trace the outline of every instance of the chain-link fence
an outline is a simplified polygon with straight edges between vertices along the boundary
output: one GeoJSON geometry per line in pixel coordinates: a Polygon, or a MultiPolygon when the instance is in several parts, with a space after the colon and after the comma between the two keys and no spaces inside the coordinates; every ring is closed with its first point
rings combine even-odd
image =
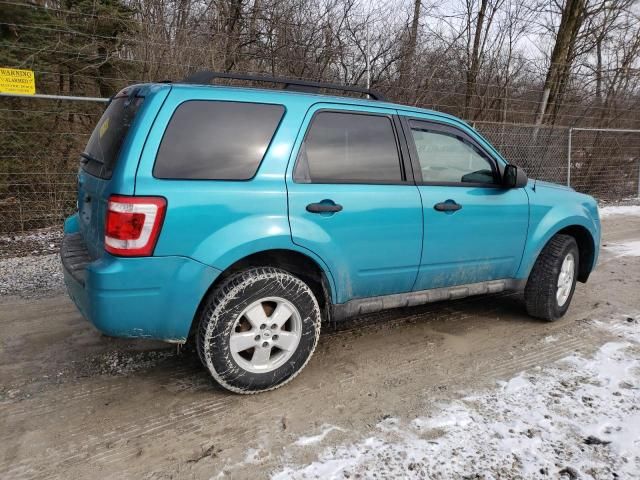
{"type": "Polygon", "coordinates": [[[487,123],[475,123],[475,128],[480,132],[511,162],[521,166],[526,170],[530,177],[567,185],[581,192],[587,193],[601,200],[620,200],[631,197],[640,197],[640,130],[575,128],[487,123]]]}
{"type": "Polygon", "coordinates": [[[54,225],[60,225],[64,217],[75,209],[76,174],[78,166],[79,155],[87,141],[90,133],[101,115],[103,104],[97,102],[56,99],[26,98],[1,96],[0,104],[0,233],[21,232],[54,225]]]}
{"type": "MultiPolygon", "coordinates": [[[[75,209],[76,174],[80,154],[105,105],[95,101],[74,101],[59,99],[23,98],[0,96],[0,225],[0,233],[17,233],[44,227],[61,225],[63,219],[75,209]]],[[[531,177],[563,184],[569,184],[577,190],[588,193],[602,200],[617,200],[640,195],[640,131],[610,131],[478,122],[473,125],[510,161],[523,167],[531,177]]]]}
{"type": "Polygon", "coordinates": [[[530,125],[487,123],[476,122],[472,125],[488,140],[497,148],[508,161],[522,167],[530,177],[562,184],[567,184],[568,128],[535,127],[530,125]]]}
{"type": "Polygon", "coordinates": [[[576,190],[592,194],[602,199],[609,200],[615,200],[632,196],[640,197],[640,131],[636,130],[604,129],[587,129],[575,128],[570,131],[571,143],[569,162],[571,167],[569,184],[576,190]]]}

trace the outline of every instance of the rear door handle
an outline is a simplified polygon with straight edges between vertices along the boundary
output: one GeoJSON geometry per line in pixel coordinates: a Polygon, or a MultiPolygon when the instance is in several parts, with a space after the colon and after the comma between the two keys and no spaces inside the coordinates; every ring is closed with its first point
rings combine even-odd
{"type": "Polygon", "coordinates": [[[306,210],[311,213],[333,213],[341,211],[343,209],[342,205],[336,204],[332,202],[328,202],[322,201],[324,202],[311,203],[306,206],[306,210]]]}
{"type": "Polygon", "coordinates": [[[454,201],[449,200],[445,202],[441,202],[434,205],[434,209],[438,211],[447,212],[453,212],[461,209],[463,207],[459,204],[458,204],[454,201]]]}

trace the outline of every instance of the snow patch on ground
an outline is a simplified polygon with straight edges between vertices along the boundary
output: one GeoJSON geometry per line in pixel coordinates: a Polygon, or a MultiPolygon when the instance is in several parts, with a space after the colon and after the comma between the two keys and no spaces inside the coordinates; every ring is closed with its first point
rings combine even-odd
{"type": "Polygon", "coordinates": [[[241,469],[249,465],[258,465],[262,463],[266,460],[271,457],[271,453],[266,450],[262,446],[258,448],[251,448],[247,450],[244,460],[230,465],[226,465],[214,476],[209,478],[212,480],[223,479],[227,478],[234,479],[243,477],[237,477],[234,472],[239,469],[241,469]]]}
{"type": "Polygon", "coordinates": [[[493,390],[477,393],[441,407],[434,415],[417,418],[408,423],[392,418],[379,422],[373,435],[353,443],[324,449],[313,463],[301,466],[289,466],[273,475],[272,479],[341,478],[484,478],[637,478],[640,471],[640,315],[612,319],[595,325],[619,337],[618,341],[605,344],[592,356],[572,355],[550,366],[521,373],[493,390]]]}
{"type": "Polygon", "coordinates": [[[618,205],[616,206],[608,206],[599,208],[599,213],[601,218],[616,215],[633,215],[640,216],[640,205],[618,205]]]}
{"type": "Polygon", "coordinates": [[[243,463],[246,464],[257,464],[261,462],[263,457],[261,449],[249,449],[246,455],[243,463]]]}
{"type": "Polygon", "coordinates": [[[322,431],[318,435],[310,436],[304,436],[299,438],[295,443],[295,445],[300,446],[306,446],[315,444],[319,443],[323,441],[327,435],[333,431],[344,431],[344,429],[333,425],[328,425],[326,424],[322,426],[322,431]]]}
{"type": "Polygon", "coordinates": [[[609,244],[604,248],[618,256],[640,256],[640,241],[631,241],[624,243],[613,243],[609,244]]]}

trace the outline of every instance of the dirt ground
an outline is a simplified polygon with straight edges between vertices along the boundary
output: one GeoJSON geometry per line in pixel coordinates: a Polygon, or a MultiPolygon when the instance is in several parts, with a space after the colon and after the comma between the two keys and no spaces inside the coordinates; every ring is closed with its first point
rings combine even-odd
{"type": "Polygon", "coordinates": [[[313,359],[299,377],[281,390],[253,396],[232,395],[215,387],[190,348],[178,354],[174,348],[160,343],[111,339],[100,335],[82,318],[65,294],[36,299],[0,296],[0,478],[266,478],[288,465],[309,463],[317,457],[318,450],[365,436],[386,418],[411,419],[429,412],[436,405],[459,399],[463,391],[486,388],[527,369],[546,365],[575,352],[592,353],[609,339],[607,333],[589,326],[593,320],[640,310],[640,256],[619,255],[608,245],[640,240],[640,216],[614,215],[603,219],[604,239],[599,265],[587,285],[579,284],[568,314],[555,324],[529,319],[517,294],[500,294],[389,312],[351,321],[336,330],[324,331],[313,359]],[[317,443],[303,440],[324,431],[317,443]],[[327,432],[326,425],[339,426],[327,432]]]}

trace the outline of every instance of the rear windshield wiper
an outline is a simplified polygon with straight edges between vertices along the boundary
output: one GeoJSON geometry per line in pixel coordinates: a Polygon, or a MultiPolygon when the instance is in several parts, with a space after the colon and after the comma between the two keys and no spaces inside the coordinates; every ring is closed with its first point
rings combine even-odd
{"type": "Polygon", "coordinates": [[[98,163],[102,165],[105,163],[90,154],[85,152],[81,152],[80,154],[81,158],[81,163],[85,164],[86,163],[90,161],[93,162],[98,163]]]}

